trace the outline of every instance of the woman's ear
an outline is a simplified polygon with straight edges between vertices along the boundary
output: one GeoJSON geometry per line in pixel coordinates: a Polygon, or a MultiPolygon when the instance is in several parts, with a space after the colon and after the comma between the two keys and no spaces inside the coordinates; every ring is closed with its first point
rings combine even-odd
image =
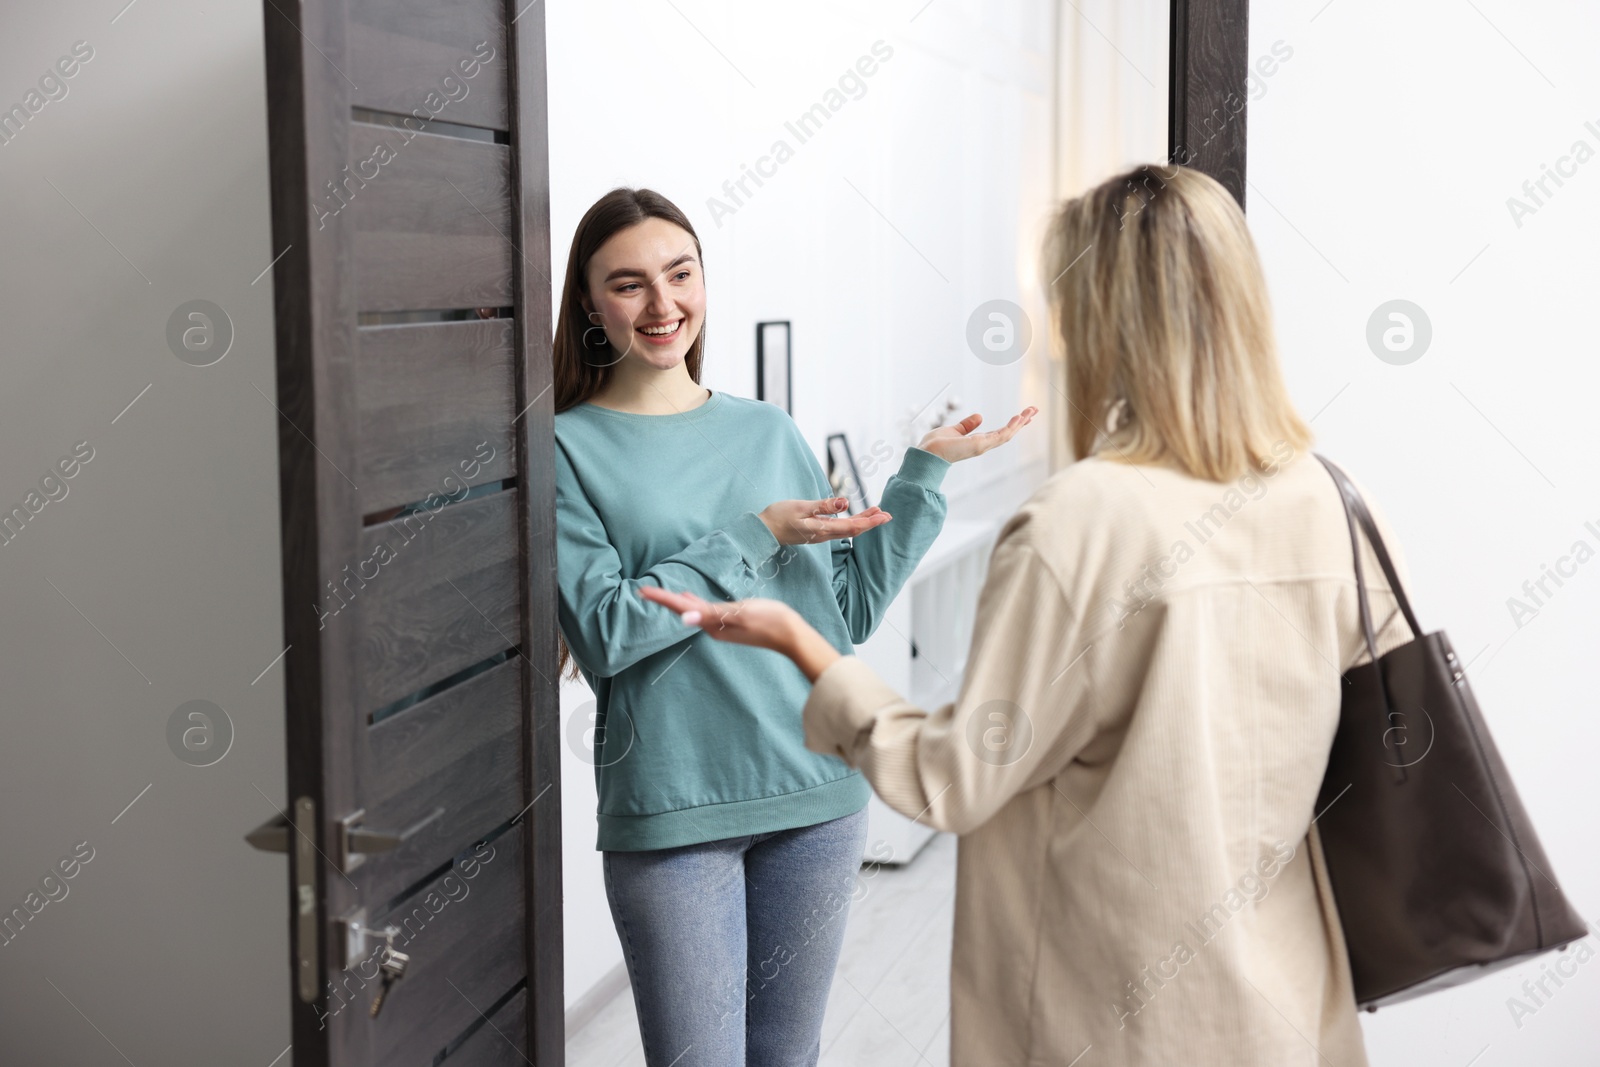
{"type": "Polygon", "coordinates": [[[580,303],[587,317],[594,314],[594,307],[587,293],[580,293],[580,303]]]}

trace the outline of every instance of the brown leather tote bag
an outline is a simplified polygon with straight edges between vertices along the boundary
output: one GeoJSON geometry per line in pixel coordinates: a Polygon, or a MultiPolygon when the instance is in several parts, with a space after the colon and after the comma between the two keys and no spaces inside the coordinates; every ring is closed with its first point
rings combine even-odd
{"type": "Polygon", "coordinates": [[[1368,508],[1342,469],[1318,454],[1341,492],[1351,536],[1362,627],[1372,661],[1344,672],[1341,713],[1318,803],[1320,837],[1347,947],[1357,1003],[1369,1011],[1473,979],[1586,936],[1585,924],[1564,896],[1487,728],[1456,654],[1442,630],[1424,636],[1368,508]],[[1371,611],[1364,581],[1358,527],[1370,543],[1414,638],[1378,658],[1371,611]]]}

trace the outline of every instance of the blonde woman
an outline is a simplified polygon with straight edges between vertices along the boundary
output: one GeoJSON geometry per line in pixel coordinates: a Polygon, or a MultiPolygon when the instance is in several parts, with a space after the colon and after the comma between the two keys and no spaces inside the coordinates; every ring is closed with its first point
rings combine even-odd
{"type": "MultiPolygon", "coordinates": [[[[1309,452],[1310,434],[1282,386],[1262,272],[1241,211],[1220,184],[1197,172],[1145,165],[1064,204],[1053,222],[1044,271],[1067,362],[1068,435],[1079,461],[1049,479],[1003,527],[979,603],[976,631],[959,699],[933,712],[913,707],[852,656],[842,656],[784,604],[760,600],[713,604],[690,594],[642,591],[719,639],[781,651],[815,684],[802,713],[807,746],[857,767],[892,807],[960,836],[952,976],[951,1061],[956,1067],[1046,1065],[1363,1065],[1365,1060],[1342,937],[1320,858],[1313,811],[1340,705],[1340,671],[1363,657],[1348,531],[1335,485],[1309,452]]],[[[1373,589],[1382,653],[1405,638],[1387,589],[1373,589]]]]}

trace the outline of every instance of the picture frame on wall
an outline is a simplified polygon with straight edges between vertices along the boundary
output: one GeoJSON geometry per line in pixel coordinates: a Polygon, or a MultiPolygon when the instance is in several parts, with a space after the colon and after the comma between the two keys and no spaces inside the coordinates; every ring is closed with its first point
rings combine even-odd
{"type": "Polygon", "coordinates": [[[827,475],[833,492],[846,497],[849,502],[847,513],[854,514],[867,510],[872,506],[861,478],[851,449],[845,434],[832,434],[826,439],[827,475]]]}
{"type": "Polygon", "coordinates": [[[792,385],[791,324],[789,320],[756,323],[756,398],[776,405],[792,415],[792,385]]]}

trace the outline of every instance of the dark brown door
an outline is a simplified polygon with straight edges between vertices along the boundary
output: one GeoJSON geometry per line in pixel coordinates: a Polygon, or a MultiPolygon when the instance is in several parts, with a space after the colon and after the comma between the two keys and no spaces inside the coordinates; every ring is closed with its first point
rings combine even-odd
{"type": "Polygon", "coordinates": [[[1243,209],[1246,198],[1246,141],[1248,82],[1251,74],[1248,47],[1249,0],[1171,0],[1169,66],[1169,161],[1207,174],[1224,185],[1243,209]]]}
{"type": "Polygon", "coordinates": [[[290,808],[281,826],[261,828],[252,840],[288,851],[294,1064],[303,1067],[409,1064],[559,1064],[563,1057],[558,698],[555,669],[553,440],[544,28],[542,4],[493,0],[265,0],[276,324],[290,808]],[[374,1016],[388,948],[410,958],[374,1016]]]}

